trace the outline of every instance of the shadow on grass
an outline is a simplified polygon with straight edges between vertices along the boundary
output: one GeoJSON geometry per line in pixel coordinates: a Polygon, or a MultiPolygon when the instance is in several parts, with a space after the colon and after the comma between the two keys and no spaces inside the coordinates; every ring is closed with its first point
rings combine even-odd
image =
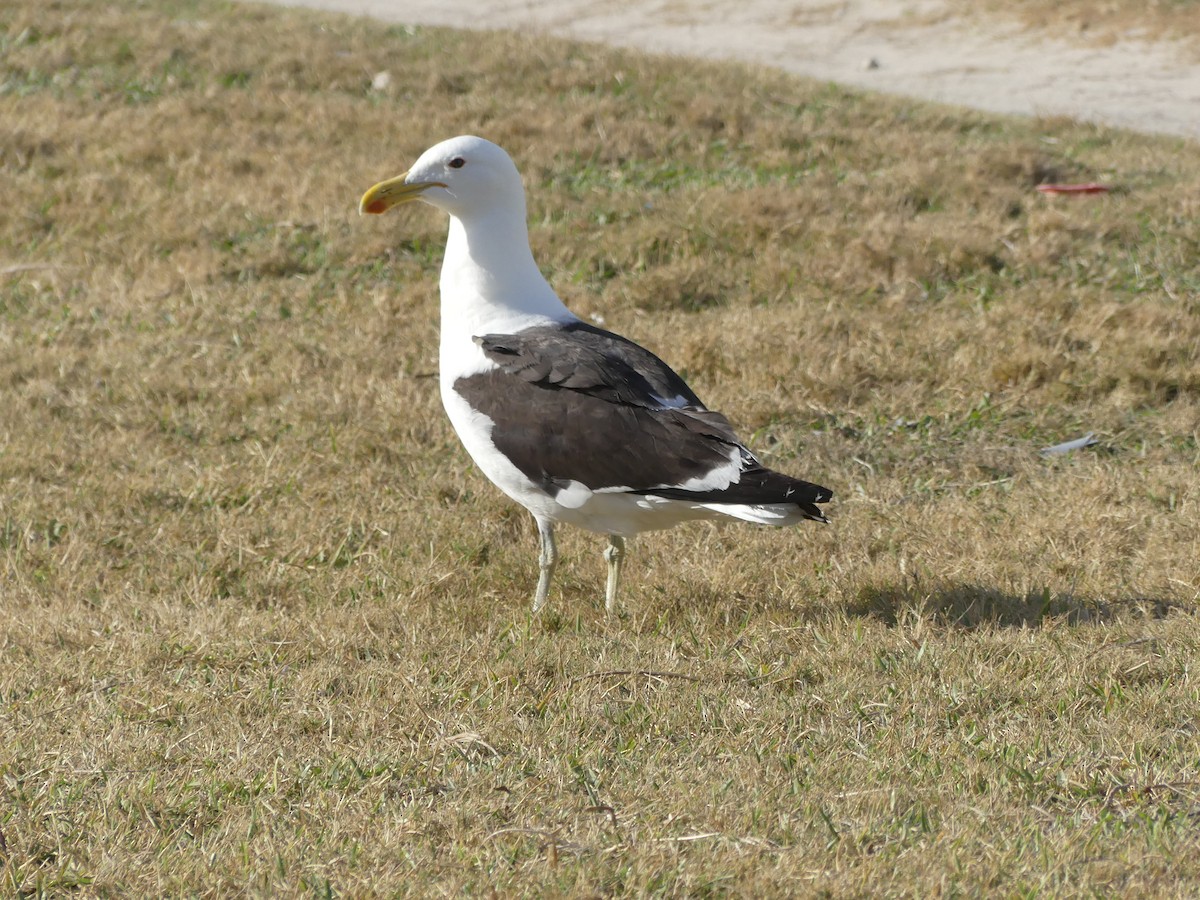
{"type": "Polygon", "coordinates": [[[1107,600],[1080,597],[1069,593],[1056,594],[1048,589],[1017,594],[982,585],[949,582],[930,587],[921,585],[889,585],[864,587],[846,609],[849,615],[879,620],[894,625],[909,611],[931,617],[941,624],[968,629],[986,626],[1017,627],[1037,627],[1048,620],[1065,621],[1070,624],[1104,623],[1130,618],[1163,618],[1175,610],[1195,611],[1191,605],[1170,599],[1151,597],[1135,597],[1107,600]]]}

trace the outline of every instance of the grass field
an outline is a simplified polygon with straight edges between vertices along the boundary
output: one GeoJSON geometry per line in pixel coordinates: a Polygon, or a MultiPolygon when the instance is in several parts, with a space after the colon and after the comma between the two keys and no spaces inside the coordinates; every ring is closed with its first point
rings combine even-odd
{"type": "Polygon", "coordinates": [[[1194,145],[1053,121],[1024,121],[871,96],[764,71],[647,57],[508,35],[457,34],[214,2],[7,0],[0,13],[0,895],[37,896],[495,895],[708,896],[1193,896],[1200,892],[1200,685],[1190,679],[1200,645],[1200,246],[1200,162],[1194,145]],[[442,415],[436,389],[436,285],[445,221],[429,208],[362,220],[354,208],[364,188],[405,168],[430,143],[469,131],[506,145],[526,175],[535,255],[569,304],[658,351],[776,467],[832,487],[831,526],[778,531],[698,525],[632,542],[620,615],[604,618],[602,539],[566,531],[557,586],[544,616],[527,615],[537,570],[533,523],[476,473],[442,415]],[[1048,199],[1034,185],[1090,179],[1113,185],[1108,196],[1048,199]],[[1097,446],[1054,458],[1038,450],[1091,431],[1097,446]]]}
{"type": "Polygon", "coordinates": [[[953,5],[954,14],[962,15],[965,11],[986,13],[998,18],[1023,21],[1037,34],[1043,34],[1066,40],[1089,40],[1101,43],[1110,43],[1130,39],[1163,39],[1183,42],[1195,49],[1200,32],[1200,0],[1106,0],[1100,3],[1090,0],[973,0],[969,6],[958,3],[953,5]]]}

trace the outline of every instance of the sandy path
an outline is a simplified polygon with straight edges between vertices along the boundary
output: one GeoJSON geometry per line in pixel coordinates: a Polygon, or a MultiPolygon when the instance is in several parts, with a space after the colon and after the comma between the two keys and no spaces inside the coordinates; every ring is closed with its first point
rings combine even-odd
{"type": "Polygon", "coordinates": [[[1059,115],[1135,129],[1200,139],[1200,60],[1173,44],[1125,40],[1101,48],[1023,34],[1017,26],[974,23],[943,12],[949,0],[637,0],[275,0],[282,5],[307,6],[363,14],[394,22],[479,28],[533,28],[555,35],[651,51],[717,59],[734,59],[776,66],[795,73],[856,86],[996,111],[1032,115],[1059,115]]]}

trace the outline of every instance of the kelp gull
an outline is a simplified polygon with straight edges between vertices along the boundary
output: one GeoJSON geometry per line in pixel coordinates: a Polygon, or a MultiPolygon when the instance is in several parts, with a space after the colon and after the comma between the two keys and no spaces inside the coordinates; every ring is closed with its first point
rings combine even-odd
{"type": "Polygon", "coordinates": [[[741,442],[724,416],[707,408],[681,378],[653,353],[622,337],[583,322],[565,307],[538,269],[529,247],[524,190],[517,168],[503,149],[479,137],[461,136],[427,149],[408,172],[371,187],[360,200],[360,212],[380,214],[397,205],[420,199],[450,215],[449,230],[441,273],[440,390],[445,410],[470,455],[493,484],[533,513],[540,536],[540,574],[533,603],[535,613],[545,605],[557,558],[553,526],[560,521],[608,536],[606,610],[613,610],[628,536],[697,519],[729,517],[777,527],[806,520],[828,521],[817,506],[833,496],[828,489],[766,469],[741,442]]]}

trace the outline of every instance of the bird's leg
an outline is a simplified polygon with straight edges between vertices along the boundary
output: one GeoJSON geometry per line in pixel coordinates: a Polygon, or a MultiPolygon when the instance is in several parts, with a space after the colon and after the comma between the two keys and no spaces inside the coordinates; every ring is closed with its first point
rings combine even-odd
{"type": "Polygon", "coordinates": [[[532,608],[532,612],[536,614],[541,610],[547,601],[549,588],[557,563],[557,551],[553,533],[553,521],[536,517],[541,545],[539,560],[540,573],[532,608]]]}
{"type": "Polygon", "coordinates": [[[625,541],[623,537],[616,535],[609,535],[609,543],[604,552],[604,556],[608,564],[608,575],[606,589],[606,613],[611,614],[615,606],[621,572],[625,555],[625,541]]]}

